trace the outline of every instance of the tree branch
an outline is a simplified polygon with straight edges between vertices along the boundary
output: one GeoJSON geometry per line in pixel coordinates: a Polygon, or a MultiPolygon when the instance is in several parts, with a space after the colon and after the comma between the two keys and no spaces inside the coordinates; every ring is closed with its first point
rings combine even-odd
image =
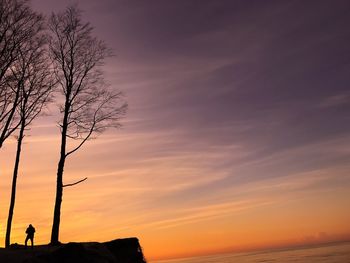
{"type": "Polygon", "coordinates": [[[62,187],[68,187],[76,185],[88,179],[86,176],[85,178],[74,183],[68,184],[63,185],[62,187]]]}

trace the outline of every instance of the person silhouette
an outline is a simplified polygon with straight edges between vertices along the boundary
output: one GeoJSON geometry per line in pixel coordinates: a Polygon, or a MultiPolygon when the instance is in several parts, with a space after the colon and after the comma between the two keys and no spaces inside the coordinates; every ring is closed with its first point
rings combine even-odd
{"type": "Polygon", "coordinates": [[[33,248],[34,242],[34,238],[35,228],[30,224],[26,230],[27,238],[26,236],[25,243],[25,248],[27,248],[27,243],[29,239],[31,242],[31,248],[33,248]]]}

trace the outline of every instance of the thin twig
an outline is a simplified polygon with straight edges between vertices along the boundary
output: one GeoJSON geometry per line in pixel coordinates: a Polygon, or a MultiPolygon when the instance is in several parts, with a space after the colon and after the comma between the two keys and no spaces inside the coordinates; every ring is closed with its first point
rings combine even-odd
{"type": "Polygon", "coordinates": [[[68,184],[63,185],[62,187],[67,187],[76,185],[88,179],[87,177],[74,183],[68,184]]]}

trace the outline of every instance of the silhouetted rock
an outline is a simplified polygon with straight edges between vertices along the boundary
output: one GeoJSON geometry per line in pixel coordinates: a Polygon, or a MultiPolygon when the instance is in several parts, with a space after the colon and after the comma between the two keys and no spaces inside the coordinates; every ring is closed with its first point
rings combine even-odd
{"type": "Polygon", "coordinates": [[[116,262],[112,255],[109,251],[105,249],[103,244],[96,243],[92,249],[89,245],[80,243],[70,243],[60,246],[59,248],[50,253],[46,253],[39,255],[35,258],[28,261],[28,263],[73,263],[100,263],[104,262],[109,263],[116,262]]]}
{"type": "Polygon", "coordinates": [[[139,242],[137,238],[128,238],[126,239],[119,239],[103,243],[92,242],[90,243],[70,243],[57,246],[43,246],[35,247],[34,250],[28,249],[23,249],[23,246],[17,245],[9,249],[0,251],[0,262],[19,263],[146,263],[139,242]]]}
{"type": "Polygon", "coordinates": [[[119,239],[104,243],[108,250],[113,254],[115,258],[117,263],[141,263],[145,262],[141,247],[137,238],[129,238],[127,239],[119,239]]]}

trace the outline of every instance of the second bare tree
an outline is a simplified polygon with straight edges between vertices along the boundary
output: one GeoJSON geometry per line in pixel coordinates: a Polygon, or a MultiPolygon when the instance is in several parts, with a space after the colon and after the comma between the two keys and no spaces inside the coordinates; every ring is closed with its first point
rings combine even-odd
{"type": "Polygon", "coordinates": [[[63,187],[73,185],[76,183],[64,185],[63,178],[65,164],[67,157],[80,149],[85,142],[94,137],[95,133],[100,133],[111,127],[120,127],[119,120],[125,113],[127,105],[122,99],[121,92],[108,89],[104,81],[101,69],[104,59],[111,54],[105,43],[92,36],[92,28],[90,24],[82,22],[80,11],[75,7],[69,7],[64,12],[52,15],[49,25],[52,35],[50,43],[50,53],[54,68],[55,77],[58,81],[63,98],[63,102],[60,108],[62,118],[59,124],[61,133],[61,142],[60,153],[57,172],[56,195],[52,230],[51,235],[51,245],[59,244],[59,233],[63,187]],[[68,149],[68,145],[69,139],[77,142],[68,149]]]}

